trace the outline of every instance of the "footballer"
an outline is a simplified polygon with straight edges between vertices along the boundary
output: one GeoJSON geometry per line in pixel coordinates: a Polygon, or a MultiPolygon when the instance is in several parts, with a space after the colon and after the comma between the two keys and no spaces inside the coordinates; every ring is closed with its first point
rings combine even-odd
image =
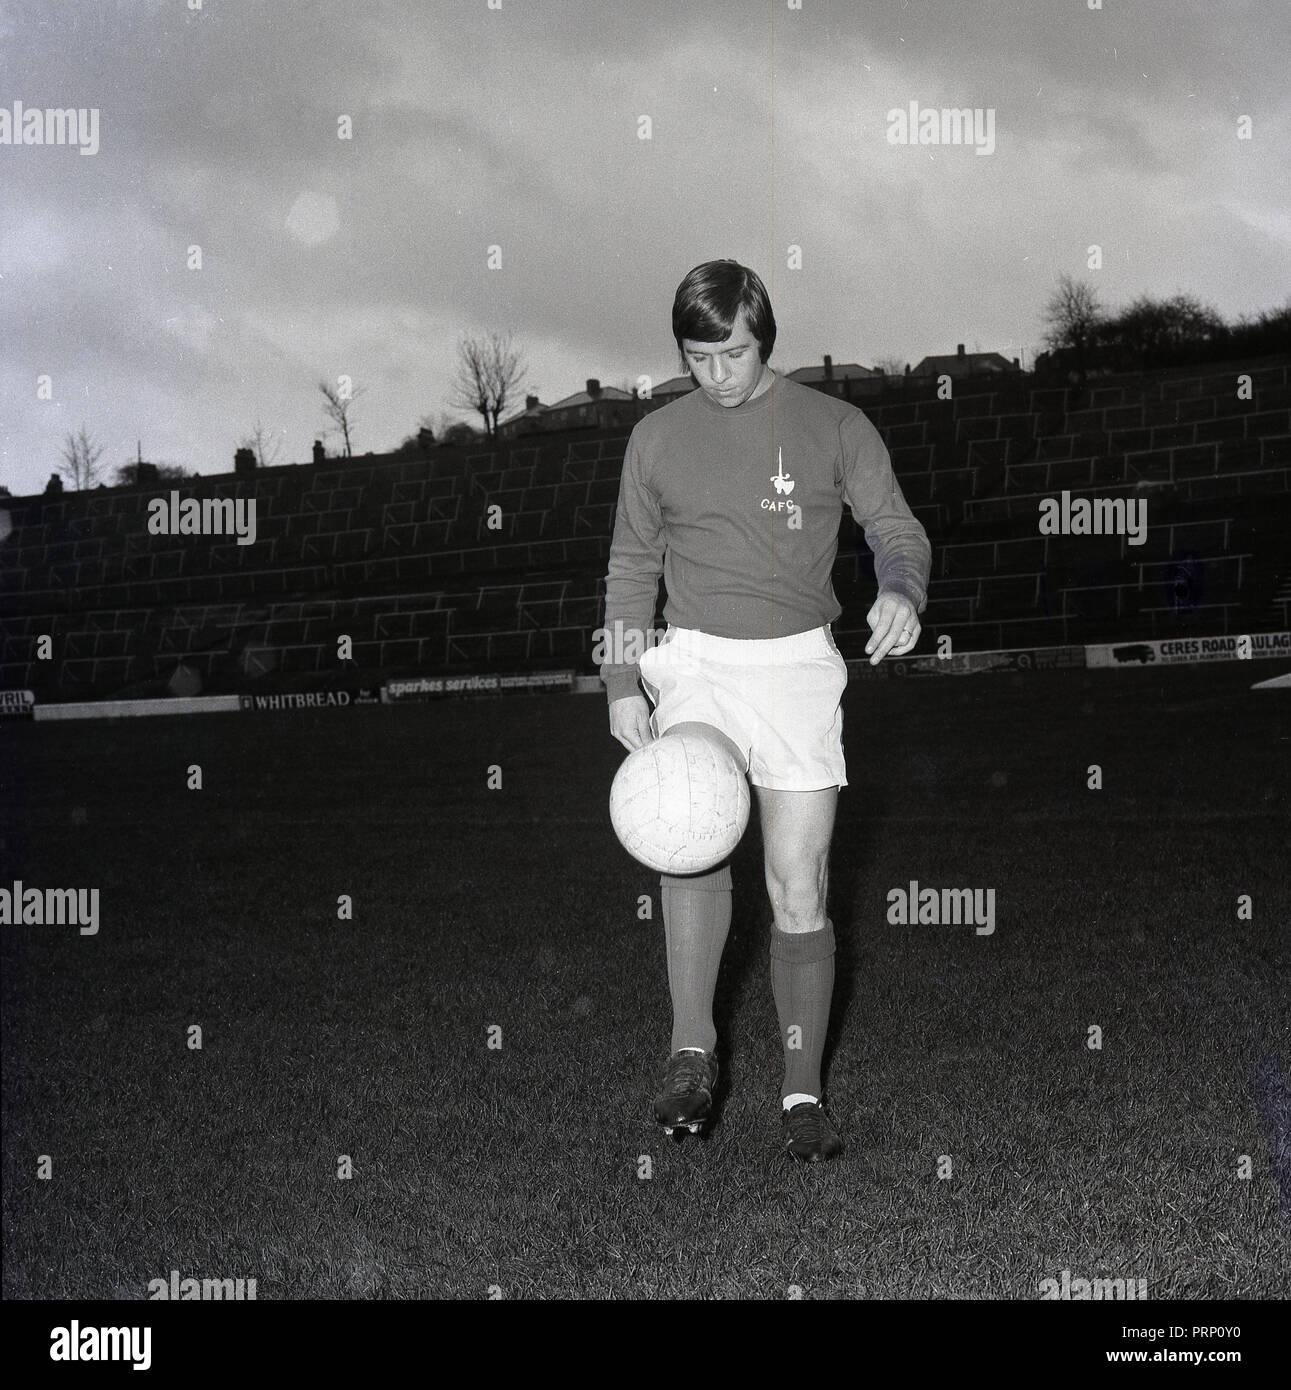
{"type": "MultiPolygon", "coordinates": [[[[841,612],[831,581],[843,504],[848,504],[873,553],[878,592],[867,618],[872,633],[865,649],[872,663],[910,652],[918,641],[931,561],[930,541],[901,494],[880,435],[859,408],[778,375],[768,364],[777,333],[769,297],[759,275],[730,259],[699,264],[682,279],[672,307],[672,336],[698,388],[637,422],[627,446],[606,583],[605,630],[623,640],[610,642],[601,673],[608,694],[610,733],[630,751],[679,731],[701,734],[729,748],[754,789],[763,834],[765,880],[773,913],[769,967],[784,1056],[780,1126],[789,1155],[809,1163],[833,1158],[843,1146],[824,1104],[821,1064],[834,984],[834,930],[826,914],[829,850],[840,788],[846,785],[840,702],[848,676],[829,626],[841,612]],[[657,645],[649,646],[660,575],[665,579],[667,630],[657,645]]],[[[668,1129],[696,1129],[709,1118],[719,1071],[712,999],[733,910],[729,861],[702,875],[661,876],[667,967],[673,1014],[670,1055],[653,1114],[668,1129]]]]}

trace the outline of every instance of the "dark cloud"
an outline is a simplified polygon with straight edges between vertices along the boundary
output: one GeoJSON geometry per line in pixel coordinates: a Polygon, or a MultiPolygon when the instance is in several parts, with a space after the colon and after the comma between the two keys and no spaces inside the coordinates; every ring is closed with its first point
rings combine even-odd
{"type": "Polygon", "coordinates": [[[854,0],[804,0],[803,10],[738,0],[528,4],[457,0],[267,4],[221,0],[191,13],[175,0],[102,0],[94,5],[9,4],[0,9],[0,102],[101,108],[101,152],[0,147],[0,390],[0,479],[16,491],[43,485],[68,422],[205,470],[228,467],[236,440],[256,416],[287,431],[288,456],[303,459],[320,421],[316,379],[345,371],[366,384],[358,447],[387,448],[446,403],[459,333],[510,328],[528,352],[533,384],[553,400],[594,375],[610,381],[675,371],[666,318],[676,280],[698,260],[729,254],[755,264],[773,284],[781,330],[777,362],[924,355],[963,342],[1020,356],[1039,341],[1039,309],[1061,270],[1081,274],[1088,244],[1105,246],[1100,292],[1108,303],[1185,287],[1230,315],[1282,301],[1286,290],[1291,228],[1276,191],[1288,158],[1287,25],[1283,3],[1034,4],[1032,0],[854,4],[854,0]],[[889,146],[887,111],[910,103],[993,109],[998,151],[889,146]],[[44,371],[55,377],[57,400],[37,402],[34,381],[44,371]],[[1236,118],[1253,115],[1257,139],[1238,145],[1236,118]],[[803,270],[784,268],[788,244],[802,246],[803,270]],[[503,270],[487,269],[489,246],[502,246],[503,270]],[[353,120],[354,140],[337,140],[339,117],[353,120]],[[189,246],[202,247],[202,270],[187,269],[189,246]],[[637,139],[642,115],[653,122],[652,140],[637,139]]]}

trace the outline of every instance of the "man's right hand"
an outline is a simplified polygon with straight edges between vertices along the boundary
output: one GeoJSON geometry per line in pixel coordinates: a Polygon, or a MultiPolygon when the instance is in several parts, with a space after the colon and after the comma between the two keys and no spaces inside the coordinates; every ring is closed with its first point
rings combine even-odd
{"type": "Polygon", "coordinates": [[[650,708],[644,696],[636,695],[614,700],[609,706],[610,733],[629,751],[635,751],[652,741],[654,736],[650,727],[650,708]]]}

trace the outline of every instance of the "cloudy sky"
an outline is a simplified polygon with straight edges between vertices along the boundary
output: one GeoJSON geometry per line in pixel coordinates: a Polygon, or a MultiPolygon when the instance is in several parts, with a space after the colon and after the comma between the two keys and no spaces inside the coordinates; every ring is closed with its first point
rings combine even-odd
{"type": "Polygon", "coordinates": [[[0,107],[97,109],[99,151],[0,143],[0,481],[18,495],[43,488],[67,431],[86,425],[112,469],[135,455],[206,472],[228,471],[235,445],[257,419],[281,438],[281,462],[305,460],[322,423],[317,381],[348,375],[367,392],[356,407],[355,451],[391,449],[425,417],[446,412],[460,334],[509,329],[527,356],[529,388],[553,402],[595,376],[612,385],[676,372],[667,319],[676,282],[697,261],[730,255],[756,267],[771,287],[780,330],[776,367],[953,352],[956,342],[1030,361],[1041,342],[1040,310],[1062,271],[1089,280],[1109,308],[1142,294],[1194,293],[1229,318],[1285,303],[1290,288],[1291,8],[1276,0],[1006,0],[688,0],[472,0],[201,0],[0,1],[0,107]],[[910,105],[991,111],[995,149],[889,143],[888,111],[910,105]],[[1103,269],[1086,271],[1087,247],[1103,247],[1103,269]],[[201,246],[202,269],[188,269],[189,246],[201,246]]]}

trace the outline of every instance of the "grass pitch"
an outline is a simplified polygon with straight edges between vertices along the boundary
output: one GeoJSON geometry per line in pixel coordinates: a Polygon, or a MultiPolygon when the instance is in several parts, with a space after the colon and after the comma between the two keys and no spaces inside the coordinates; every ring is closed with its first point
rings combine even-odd
{"type": "Polygon", "coordinates": [[[779,1049],[767,959],[769,923],[755,823],[737,854],[735,915],[716,1002],[724,1078],[712,1135],[674,1145],[651,1122],[648,1105],[668,1050],[669,1016],[657,877],[631,863],[611,835],[605,797],[622,750],[608,736],[603,699],[548,697],[293,713],[0,726],[0,882],[100,888],[102,927],[93,938],[66,926],[3,926],[3,1294],[10,1298],[145,1298],[154,1278],[255,1278],[260,1299],[562,1298],[1036,1298],[1046,1278],[1145,1280],[1150,1298],[1284,1297],[1291,1260],[1291,1116],[1287,1088],[1288,822],[1291,764],[1285,693],[1249,691],[1270,662],[1197,668],[855,681],[845,701],[850,786],[841,797],[830,894],[840,950],[826,1089],[847,1150],[834,1164],[795,1169],[778,1148],[779,1049]],[[887,923],[887,892],[910,882],[996,890],[996,930],[887,923]]]}

